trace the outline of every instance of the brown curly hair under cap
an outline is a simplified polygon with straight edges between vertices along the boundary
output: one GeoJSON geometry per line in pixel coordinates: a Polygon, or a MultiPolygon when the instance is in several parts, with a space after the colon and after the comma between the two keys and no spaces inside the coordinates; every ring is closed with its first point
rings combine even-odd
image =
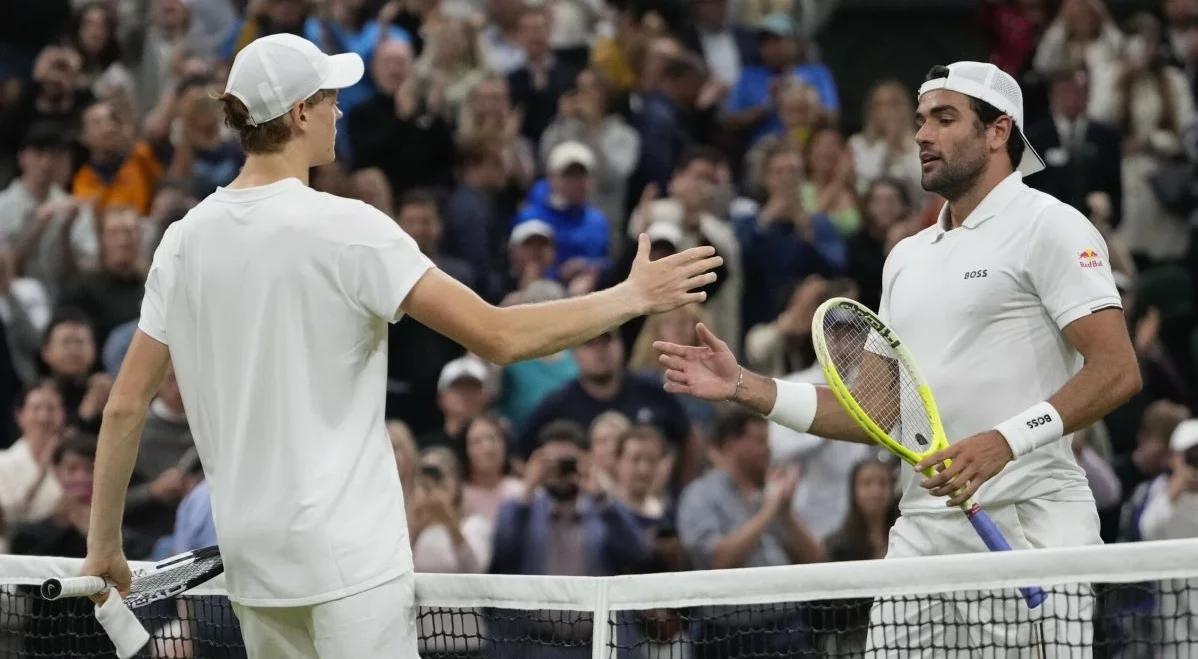
{"type": "MultiPolygon", "coordinates": [[[[258,125],[252,125],[249,112],[244,103],[233,95],[226,92],[218,98],[223,107],[226,125],[237,132],[240,144],[247,154],[268,154],[281,152],[285,145],[293,136],[292,126],[287,114],[258,125]]],[[[303,102],[308,107],[315,106],[327,98],[336,96],[337,90],[319,90],[303,102]]]]}

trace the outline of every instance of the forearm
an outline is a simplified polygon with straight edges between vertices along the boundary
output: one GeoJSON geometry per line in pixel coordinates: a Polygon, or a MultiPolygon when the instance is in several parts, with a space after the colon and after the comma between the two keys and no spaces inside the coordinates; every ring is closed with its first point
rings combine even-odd
{"type": "Polygon", "coordinates": [[[132,474],[147,413],[146,407],[110,403],[105,409],[97,446],[90,527],[88,538],[89,551],[102,554],[121,551],[122,544],[121,529],[127,487],[132,474]]]}
{"type": "Polygon", "coordinates": [[[1048,401],[1060,414],[1065,434],[1069,434],[1095,423],[1139,391],[1141,385],[1138,369],[1133,360],[1130,369],[1108,361],[1091,360],[1087,362],[1080,371],[1067,381],[1048,401]]]}
{"type": "Polygon", "coordinates": [[[792,513],[788,513],[783,516],[782,526],[784,546],[792,563],[798,564],[803,563],[815,563],[824,561],[824,551],[822,545],[800,521],[796,519],[792,513]]]}
{"type": "Polygon", "coordinates": [[[710,569],[726,569],[742,567],[748,556],[757,545],[773,517],[769,510],[763,508],[747,522],[740,527],[721,538],[713,548],[710,569]]]}
{"type": "MultiPolygon", "coordinates": [[[[816,386],[816,407],[813,421],[810,428],[794,428],[797,430],[826,438],[862,443],[870,443],[871,439],[844,410],[830,389],[824,386],[816,386]]],[[[762,416],[768,416],[774,411],[778,394],[778,383],[775,379],[762,376],[745,370],[744,383],[732,400],[762,416]]]]}
{"type": "Polygon", "coordinates": [[[642,314],[643,310],[631,297],[625,286],[618,286],[584,296],[538,304],[522,305],[497,309],[496,325],[501,331],[501,345],[497,348],[504,364],[554,354],[568,347],[580,344],[642,314]]]}

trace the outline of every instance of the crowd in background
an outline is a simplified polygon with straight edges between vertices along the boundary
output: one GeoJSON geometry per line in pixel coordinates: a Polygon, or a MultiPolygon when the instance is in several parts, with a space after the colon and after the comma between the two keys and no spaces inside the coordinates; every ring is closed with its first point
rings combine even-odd
{"type": "MultiPolygon", "coordinates": [[[[704,304],[637,321],[559,354],[497,369],[409,318],[391,326],[387,410],[418,571],[585,575],[774,565],[882,557],[896,513],[896,466],[868,448],[796,433],[748,414],[664,392],[652,341],[695,344],[695,322],[706,322],[753,369],[776,377],[819,381],[810,339],[813,310],[830,296],[851,296],[877,308],[883,260],[895,244],[932,223],[943,200],[922,191],[913,120],[915,89],[881,75],[862,108],[841,106],[836,72],[820,62],[817,36],[839,3],[829,0],[43,0],[4,13],[0,33],[0,409],[13,411],[0,422],[0,552],[83,556],[96,435],[107,396],[136,326],[147,264],[166,226],[236,174],[245,157],[216,100],[235,52],[257,37],[282,31],[303,35],[329,53],[357,51],[367,63],[367,77],[339,94],[338,161],[312,171],[313,188],[366,201],[394,218],[436,265],[494,304],[511,305],[584,294],[619,282],[629,270],[637,234],[649,234],[654,257],[708,244],[725,260],[704,304]]],[[[977,19],[992,61],[1021,80],[1027,100],[1027,134],[1049,167],[1026,181],[1084,212],[1104,236],[1144,377],[1143,393],[1072,440],[1098,501],[1106,541],[1198,536],[1198,421],[1191,421],[1198,364],[1194,309],[1198,62],[1198,0],[1171,0],[1115,20],[1101,0],[982,1],[977,19]]],[[[130,559],[161,556],[217,542],[177,383],[169,374],[150,410],[130,492],[124,535],[130,559]]]]}

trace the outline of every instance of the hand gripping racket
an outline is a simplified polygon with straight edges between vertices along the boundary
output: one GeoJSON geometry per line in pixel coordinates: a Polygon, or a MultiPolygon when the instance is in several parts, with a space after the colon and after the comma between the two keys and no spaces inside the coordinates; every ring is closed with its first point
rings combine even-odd
{"type": "MultiPolygon", "coordinates": [[[[829,387],[850,417],[875,441],[913,466],[926,456],[946,448],[949,444],[930,388],[917,369],[909,352],[898,337],[868,308],[848,298],[832,298],[817,308],[813,321],[813,344],[829,387]]],[[[1008,551],[1012,548],[999,529],[977,503],[967,499],[960,507],[990,551],[1008,551]]],[[[1030,608],[1037,608],[1047,597],[1041,588],[1032,586],[1019,589],[1030,608]]],[[[929,468],[922,472],[929,477],[935,473],[929,468]]]]}
{"type": "MultiPolygon", "coordinates": [[[[122,598],[125,606],[131,609],[142,607],[154,602],[177,596],[210,580],[223,572],[223,565],[218,546],[211,546],[170,557],[150,567],[134,570],[129,593],[122,598]]],[[[42,597],[50,601],[66,597],[86,597],[106,592],[111,585],[102,578],[93,576],[56,579],[47,579],[41,586],[42,597]]]]}

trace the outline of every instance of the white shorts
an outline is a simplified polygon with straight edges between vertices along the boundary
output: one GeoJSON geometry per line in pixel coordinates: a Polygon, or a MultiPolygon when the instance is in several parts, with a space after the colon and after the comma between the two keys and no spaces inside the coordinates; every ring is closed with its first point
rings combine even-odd
{"type": "Polygon", "coordinates": [[[390,659],[418,659],[413,573],[409,573],[394,580],[354,595],[314,605],[294,607],[250,607],[233,603],[249,659],[303,658],[320,659],[354,659],[368,657],[386,657],[390,659]]]}
{"type": "MultiPolygon", "coordinates": [[[[1031,611],[1014,591],[968,591],[910,597],[877,598],[872,608],[866,657],[943,657],[1028,658],[1047,657],[1078,658],[1091,656],[1093,597],[1087,584],[1059,586],[1049,590],[1049,597],[1040,607],[1031,611]]],[[[1060,502],[1037,500],[1004,506],[988,507],[987,511],[1014,549],[1075,546],[1101,544],[1096,506],[1090,502],[1060,502]]],[[[890,532],[887,558],[989,552],[964,514],[955,512],[901,515],[890,532]]],[[[934,571],[927,576],[931,583],[936,579],[934,571]]]]}

